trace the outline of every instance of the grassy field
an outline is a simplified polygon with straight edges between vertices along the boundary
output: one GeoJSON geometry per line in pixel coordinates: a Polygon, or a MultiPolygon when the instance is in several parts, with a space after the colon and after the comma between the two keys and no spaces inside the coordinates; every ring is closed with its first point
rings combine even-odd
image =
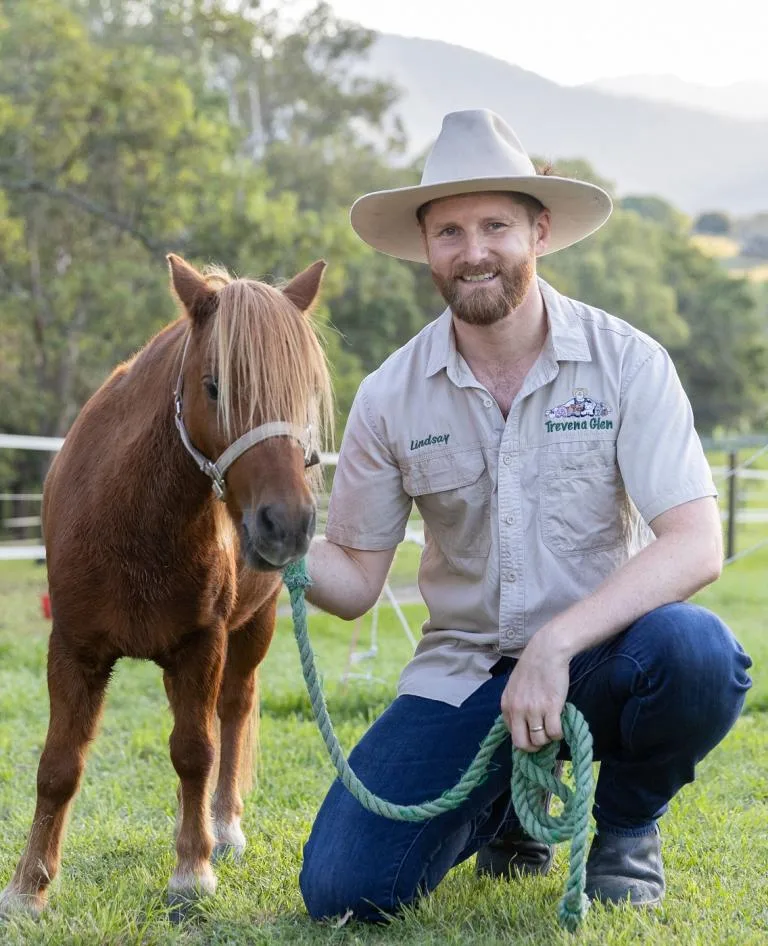
{"type": "Polygon", "coordinates": [[[719,259],[728,259],[738,255],[739,251],[739,243],[730,237],[724,235],[704,234],[693,234],[690,239],[692,244],[698,248],[701,252],[708,256],[719,259]]]}
{"type": "MultiPolygon", "coordinates": [[[[150,664],[122,661],[111,686],[105,716],[70,823],[61,874],[53,887],[49,909],[40,921],[16,920],[0,924],[0,944],[268,944],[485,943],[556,944],[577,941],[556,927],[555,909],[567,871],[567,850],[561,845],[550,877],[512,884],[476,879],[470,863],[453,870],[432,898],[386,928],[312,923],[306,918],[297,884],[302,845],[332,774],[310,713],[289,625],[284,618],[262,672],[262,750],[257,787],[248,798],[244,826],[250,841],[243,862],[219,865],[219,893],[179,928],[169,924],[163,894],[173,863],[172,841],[176,780],[166,751],[171,719],[165,705],[159,669],[150,664]]],[[[754,684],[745,713],[727,739],[700,766],[698,779],[677,797],[662,824],[669,891],[664,909],[654,915],[594,907],[577,939],[582,944],[768,944],[768,675],[764,670],[768,656],[764,616],[768,607],[768,550],[731,566],[721,581],[698,598],[724,616],[755,659],[754,684]]],[[[8,881],[26,836],[33,808],[36,767],[46,728],[45,648],[48,624],[41,618],[39,596],[45,585],[44,569],[26,562],[0,565],[0,887],[8,881]]],[[[382,613],[381,654],[369,667],[376,680],[341,682],[348,658],[351,626],[316,614],[310,623],[340,739],[349,748],[391,698],[397,675],[411,648],[389,610],[382,613]]],[[[419,605],[405,608],[414,632],[424,612],[419,605]]],[[[406,551],[396,570],[412,575],[412,551],[406,551]]],[[[367,630],[362,628],[361,647],[367,646],[367,630]]]]}
{"type": "Polygon", "coordinates": [[[728,236],[707,234],[693,234],[690,239],[692,244],[706,255],[722,261],[732,276],[744,278],[757,283],[762,283],[768,281],[768,265],[753,258],[740,256],[740,245],[738,241],[728,236]]]}

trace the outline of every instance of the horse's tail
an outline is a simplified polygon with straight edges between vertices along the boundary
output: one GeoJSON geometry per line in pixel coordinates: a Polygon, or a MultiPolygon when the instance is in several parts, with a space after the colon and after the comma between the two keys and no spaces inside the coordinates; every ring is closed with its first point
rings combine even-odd
{"type": "Polygon", "coordinates": [[[256,776],[259,761],[260,711],[259,676],[258,666],[254,671],[254,696],[253,707],[246,723],[242,744],[239,772],[239,792],[244,796],[252,790],[256,776]]]}
{"type": "MultiPolygon", "coordinates": [[[[260,705],[259,694],[259,673],[257,667],[254,671],[254,700],[252,709],[245,723],[241,746],[238,782],[239,793],[244,796],[252,790],[256,779],[259,760],[260,705]]],[[[209,784],[214,786],[218,783],[221,747],[221,728],[218,713],[214,721],[214,747],[215,751],[214,760],[209,779],[209,784]]]]}

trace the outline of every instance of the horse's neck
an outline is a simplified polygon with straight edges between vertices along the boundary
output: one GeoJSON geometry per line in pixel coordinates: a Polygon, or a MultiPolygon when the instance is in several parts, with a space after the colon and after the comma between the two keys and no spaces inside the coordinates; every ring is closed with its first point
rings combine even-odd
{"type": "Polygon", "coordinates": [[[183,333],[181,327],[176,331],[172,329],[160,335],[142,351],[130,367],[128,376],[124,378],[124,397],[140,399],[146,406],[139,423],[125,446],[125,459],[130,465],[130,485],[136,501],[141,501],[142,514],[146,519],[169,524],[178,535],[185,532],[188,525],[212,515],[215,502],[210,483],[185,449],[175,425],[173,392],[175,387],[183,333]]]}

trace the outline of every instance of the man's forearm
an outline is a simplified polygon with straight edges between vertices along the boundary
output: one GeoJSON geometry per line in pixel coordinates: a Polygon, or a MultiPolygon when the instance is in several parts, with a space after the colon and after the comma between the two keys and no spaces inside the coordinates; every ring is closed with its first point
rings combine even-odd
{"type": "Polygon", "coordinates": [[[322,610],[347,620],[351,620],[365,613],[374,605],[380,594],[396,549],[373,552],[360,551],[347,549],[323,538],[315,538],[311,544],[308,556],[308,571],[313,583],[306,595],[308,601],[322,610]]]}

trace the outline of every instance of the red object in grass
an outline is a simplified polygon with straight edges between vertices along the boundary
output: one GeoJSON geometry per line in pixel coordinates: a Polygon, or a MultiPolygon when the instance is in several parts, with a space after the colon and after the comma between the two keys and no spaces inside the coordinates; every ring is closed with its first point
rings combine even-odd
{"type": "Polygon", "coordinates": [[[50,601],[50,596],[47,594],[43,594],[41,597],[42,610],[44,618],[48,619],[52,618],[51,606],[50,601]]]}

